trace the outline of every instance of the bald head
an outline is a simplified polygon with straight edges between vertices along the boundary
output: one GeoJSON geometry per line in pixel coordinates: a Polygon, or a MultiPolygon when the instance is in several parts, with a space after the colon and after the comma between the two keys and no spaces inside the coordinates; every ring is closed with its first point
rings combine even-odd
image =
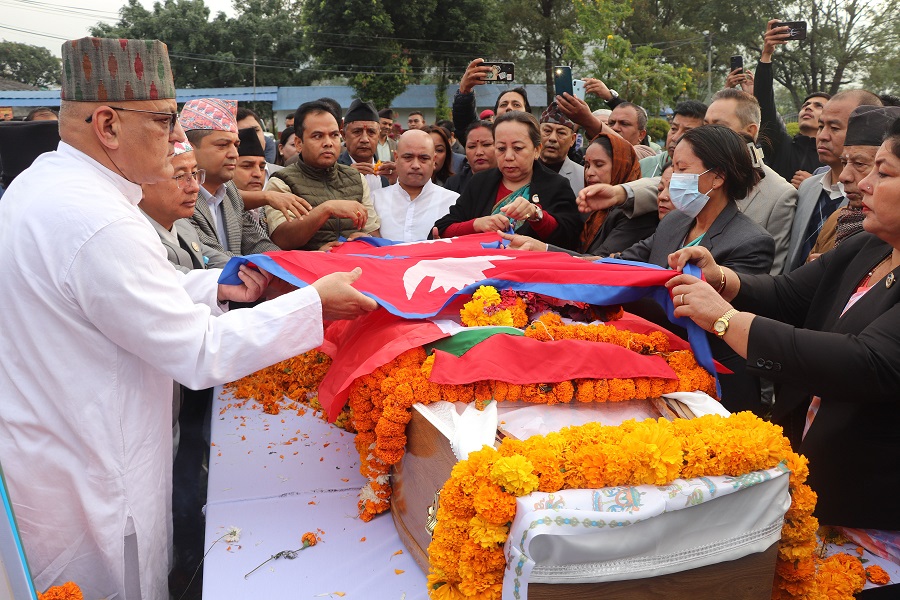
{"type": "Polygon", "coordinates": [[[105,102],[92,102],[62,101],[60,106],[59,123],[61,140],[89,156],[107,168],[131,182],[139,184],[158,182],[173,176],[173,170],[170,159],[174,152],[174,143],[186,141],[184,131],[174,118],[177,106],[174,99],[149,100],[113,102],[115,109],[105,102]]]}
{"type": "Polygon", "coordinates": [[[432,177],[435,167],[435,147],[431,135],[421,130],[411,129],[402,134],[398,142],[397,152],[398,156],[397,164],[399,185],[414,198],[432,177]]]}

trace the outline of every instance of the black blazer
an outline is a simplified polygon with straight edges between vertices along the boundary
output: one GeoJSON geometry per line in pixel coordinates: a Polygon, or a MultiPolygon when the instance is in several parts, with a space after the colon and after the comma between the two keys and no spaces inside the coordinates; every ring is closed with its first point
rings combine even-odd
{"type": "MultiPolygon", "coordinates": [[[[709,249],[716,262],[740,272],[755,273],[767,273],[773,264],[775,247],[774,240],[766,230],[740,212],[734,202],[729,201],[701,240],[700,245],[709,249]]],[[[646,262],[664,267],[668,267],[668,255],[681,248],[693,222],[692,218],[674,209],[660,222],[654,234],[622,252],[621,259],[646,262]]]]}
{"type": "Polygon", "coordinates": [[[773,419],[784,427],[796,450],[810,459],[808,484],[819,494],[816,515],[823,524],[894,530],[900,530],[900,512],[892,499],[900,495],[900,469],[896,468],[900,450],[900,281],[889,289],[880,281],[840,318],[841,311],[865,275],[892,250],[889,245],[865,231],[850,238],[840,246],[785,276],[740,276],[741,288],[733,306],[757,314],[749,332],[747,367],[777,384],[773,419]],[[800,444],[803,420],[812,395],[821,396],[821,406],[807,435],[800,444]]]}
{"type": "MultiPolygon", "coordinates": [[[[557,229],[544,241],[568,249],[576,249],[582,222],[575,201],[575,195],[567,179],[535,161],[530,190],[530,196],[539,195],[542,211],[552,215],[558,223],[557,229]]],[[[499,169],[495,168],[473,175],[455,204],[451,206],[448,214],[438,220],[435,224],[441,234],[449,226],[455,223],[463,222],[489,215],[495,203],[498,188],[502,181],[502,175],[499,169]]],[[[526,222],[515,231],[519,234],[539,238],[530,224],[526,222]]]]}
{"type": "Polygon", "coordinates": [[[603,224],[595,237],[588,246],[586,253],[597,256],[606,256],[623,251],[628,248],[652,235],[657,229],[659,222],[658,213],[655,211],[628,219],[622,207],[616,207],[610,210],[603,224]]]}

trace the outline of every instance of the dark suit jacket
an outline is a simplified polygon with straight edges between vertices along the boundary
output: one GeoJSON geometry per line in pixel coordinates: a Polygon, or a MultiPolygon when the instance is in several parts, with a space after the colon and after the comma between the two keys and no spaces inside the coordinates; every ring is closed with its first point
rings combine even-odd
{"type": "MultiPolygon", "coordinates": [[[[575,196],[567,179],[551,171],[535,160],[530,190],[530,196],[538,195],[542,209],[553,216],[558,224],[557,229],[544,241],[568,249],[577,247],[582,222],[575,203],[575,196]]],[[[502,173],[495,168],[474,175],[447,215],[438,220],[435,225],[442,234],[447,227],[455,223],[464,222],[491,214],[496,198],[498,188],[502,181],[502,173]]],[[[516,230],[516,233],[537,238],[539,237],[530,224],[526,222],[516,230]]]]}
{"type": "Polygon", "coordinates": [[[891,499],[900,495],[900,471],[897,467],[900,443],[900,283],[888,288],[880,281],[840,318],[843,308],[865,275],[891,251],[890,246],[867,232],[852,236],[836,249],[784,276],[741,276],[741,291],[733,303],[736,308],[757,314],[749,331],[747,367],[774,381],[777,387],[773,420],[785,427],[795,449],[810,459],[808,484],[819,494],[816,515],[823,524],[900,531],[900,511],[891,499]],[[803,420],[813,394],[821,397],[821,405],[806,438],[800,443],[803,420]]]}
{"type": "Polygon", "coordinates": [[[620,207],[614,207],[610,212],[594,239],[587,248],[587,254],[598,256],[607,256],[611,254],[620,252],[645,239],[655,232],[660,221],[656,212],[649,213],[629,219],[620,207]]]}
{"type": "MultiPolygon", "coordinates": [[[[738,210],[735,203],[729,201],[702,239],[700,245],[707,248],[718,263],[740,272],[759,273],[768,273],[774,260],[775,246],[774,239],[767,231],[738,210]]],[[[714,334],[709,334],[710,347],[714,357],[731,370],[733,374],[719,376],[722,392],[722,404],[731,412],[751,410],[758,414],[763,413],[758,378],[747,372],[746,361],[714,334]]],[[[670,212],[659,224],[654,234],[624,251],[620,258],[631,260],[637,260],[667,267],[669,254],[681,248],[693,222],[691,218],[676,210],[670,212]]],[[[648,301],[641,301],[625,307],[685,337],[687,333],[670,323],[658,304],[648,301]]]]}
{"type": "Polygon", "coordinates": [[[227,182],[226,187],[226,196],[222,203],[225,220],[225,225],[230,251],[226,251],[218,239],[214,222],[207,202],[199,195],[191,221],[202,243],[229,256],[239,256],[281,250],[278,246],[271,242],[265,230],[257,219],[244,209],[244,205],[239,192],[232,182],[227,182]]]}
{"type": "MultiPolygon", "coordinates": [[[[734,203],[729,201],[702,239],[700,245],[709,249],[717,263],[741,272],[752,273],[768,273],[774,259],[774,240],[767,231],[739,211],[734,203]]],[[[651,263],[664,267],[668,267],[668,255],[681,248],[694,220],[678,210],[671,212],[660,222],[654,234],[622,252],[621,258],[651,263]]]]}

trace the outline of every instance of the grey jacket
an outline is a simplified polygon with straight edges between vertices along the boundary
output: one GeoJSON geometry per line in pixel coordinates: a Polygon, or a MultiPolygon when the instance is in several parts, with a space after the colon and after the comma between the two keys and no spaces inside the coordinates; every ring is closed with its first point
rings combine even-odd
{"type": "Polygon", "coordinates": [[[207,202],[199,195],[191,221],[202,243],[228,256],[239,256],[281,250],[278,246],[271,242],[265,229],[254,215],[244,209],[244,205],[239,192],[232,182],[227,182],[226,187],[226,196],[222,203],[229,248],[241,250],[226,250],[218,239],[212,215],[207,202]]]}
{"type": "MultiPolygon", "coordinates": [[[[729,201],[701,240],[700,245],[708,249],[717,263],[741,273],[766,273],[770,270],[774,255],[774,242],[772,236],[760,226],[739,211],[735,203],[729,201]]],[[[651,263],[660,266],[668,267],[668,255],[681,248],[693,222],[692,218],[677,210],[671,212],[660,222],[654,234],[622,252],[620,258],[651,263]]]]}
{"type": "MultiPolygon", "coordinates": [[[[817,203],[823,190],[822,183],[825,178],[829,177],[830,169],[819,174],[811,176],[802,182],[798,190],[798,198],[796,212],[790,232],[789,245],[786,262],[782,271],[786,274],[805,263],[807,256],[800,256],[803,242],[803,238],[817,203]]],[[[847,202],[846,196],[838,207],[846,206],[847,202]]]]}
{"type": "Polygon", "coordinates": [[[560,170],[559,174],[566,178],[569,182],[576,196],[584,188],[584,167],[576,163],[567,157],[566,157],[560,170]]]}

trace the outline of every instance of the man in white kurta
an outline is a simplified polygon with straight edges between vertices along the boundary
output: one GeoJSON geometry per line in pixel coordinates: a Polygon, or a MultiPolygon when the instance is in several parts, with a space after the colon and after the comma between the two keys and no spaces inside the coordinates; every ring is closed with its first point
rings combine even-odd
{"type": "Polygon", "coordinates": [[[44,154],[10,186],[0,207],[0,274],[6,293],[0,295],[0,457],[37,590],[72,580],[80,586],[86,598],[167,600],[168,499],[171,494],[171,394],[173,378],[197,390],[239,377],[318,345],[322,340],[323,309],[332,319],[330,290],[309,286],[249,309],[223,313],[221,301],[260,295],[262,274],[243,272],[244,286],[218,286],[219,270],[195,270],[185,274],[172,268],[154,230],[140,212],[141,183],[153,183],[171,175],[172,145],[185,135],[174,119],[175,100],[170,71],[155,81],[160,51],[169,69],[165,46],[157,42],[83,39],[63,46],[64,76],[60,128],[63,141],[56,152],[44,154]],[[136,55],[147,69],[123,99],[120,79],[100,80],[111,106],[90,97],[91,70],[77,82],[83,100],[71,101],[73,72],[90,60],[95,81],[116,57],[121,79],[136,55]],[[145,92],[152,82],[158,99],[145,92]]]}
{"type": "Polygon", "coordinates": [[[432,180],[434,169],[434,142],[430,135],[420,130],[408,130],[398,139],[397,158],[398,183],[373,191],[372,198],[375,210],[381,221],[381,237],[396,241],[409,242],[426,240],[435,222],[449,212],[449,208],[456,202],[459,194],[435,184],[432,180]]]}

